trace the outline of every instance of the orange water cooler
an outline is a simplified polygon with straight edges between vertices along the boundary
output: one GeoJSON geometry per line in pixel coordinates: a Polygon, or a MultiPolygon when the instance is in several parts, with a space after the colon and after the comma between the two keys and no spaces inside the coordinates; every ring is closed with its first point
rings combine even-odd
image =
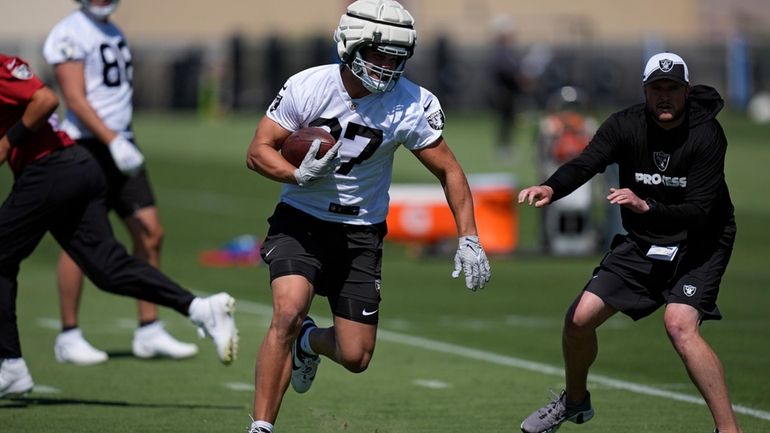
{"type": "MultiPolygon", "coordinates": [[[[452,214],[448,206],[441,186],[437,184],[393,184],[390,189],[390,209],[387,217],[388,231],[387,239],[396,242],[429,246],[457,238],[457,232],[452,214]]],[[[474,201],[476,222],[481,242],[487,254],[507,254],[514,251],[518,242],[518,221],[515,205],[515,179],[512,175],[504,173],[468,175],[468,178],[474,201]]]]}

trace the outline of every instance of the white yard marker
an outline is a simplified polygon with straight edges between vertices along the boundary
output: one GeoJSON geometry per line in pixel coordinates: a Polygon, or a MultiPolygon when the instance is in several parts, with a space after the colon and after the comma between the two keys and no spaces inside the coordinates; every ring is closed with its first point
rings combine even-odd
{"type": "Polygon", "coordinates": [[[431,389],[446,389],[451,387],[451,385],[442,381],[425,379],[419,379],[412,381],[415,385],[431,389]]]}
{"type": "Polygon", "coordinates": [[[61,323],[59,319],[57,319],[46,317],[41,317],[36,320],[37,325],[42,328],[54,330],[59,331],[61,330],[61,323]]]}
{"type": "Polygon", "coordinates": [[[224,384],[226,388],[230,389],[234,391],[246,391],[253,392],[254,390],[254,384],[252,383],[234,382],[228,382],[224,384]]]}
{"type": "Polygon", "coordinates": [[[34,393],[49,394],[57,394],[61,393],[61,390],[57,388],[51,386],[40,384],[35,384],[33,390],[34,393]]]}

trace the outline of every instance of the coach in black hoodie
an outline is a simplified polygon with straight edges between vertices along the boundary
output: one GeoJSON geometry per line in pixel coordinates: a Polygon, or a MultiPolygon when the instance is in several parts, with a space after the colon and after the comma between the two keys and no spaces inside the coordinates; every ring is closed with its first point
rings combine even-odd
{"type": "Polygon", "coordinates": [[[620,205],[623,225],[628,235],[616,235],[609,252],[595,270],[591,279],[568,310],[563,333],[563,351],[565,359],[566,389],[553,401],[526,418],[520,427],[526,433],[552,431],[565,421],[586,422],[594,415],[587,386],[588,371],[597,354],[596,329],[619,310],[636,320],[649,315],[663,305],[666,331],[695,385],[699,389],[713,416],[717,433],[741,433],[732,409],[721,363],[712,349],[698,332],[702,320],[722,319],[716,303],[720,282],[730,258],[736,232],[734,210],[725,180],[724,169],[727,140],[716,116],[725,104],[715,89],[701,85],[690,87],[687,65],[679,55],[665,52],[654,55],[648,61],[643,74],[645,101],[614,114],[603,123],[588,146],[579,156],[563,165],[541,185],[529,187],[520,192],[518,201],[541,207],[566,196],[614,162],[619,166],[619,186],[609,190],[608,202],[620,205]]]}

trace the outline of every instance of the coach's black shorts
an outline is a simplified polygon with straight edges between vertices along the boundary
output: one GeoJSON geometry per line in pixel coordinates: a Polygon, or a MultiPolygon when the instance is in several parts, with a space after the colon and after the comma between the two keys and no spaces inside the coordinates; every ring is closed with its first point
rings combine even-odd
{"type": "Polygon", "coordinates": [[[583,289],[598,295],[607,304],[629,316],[634,320],[638,320],[651,314],[662,305],[670,303],[678,303],[690,305],[702,313],[702,320],[719,320],[722,316],[716,304],[720,283],[730,259],[735,233],[735,225],[727,227],[723,238],[708,247],[689,248],[680,246],[680,250],[676,258],[671,262],[652,259],[645,256],[650,246],[643,242],[624,235],[617,235],[613,240],[611,250],[594,271],[592,278],[583,289]]]}
{"type": "Polygon", "coordinates": [[[120,172],[111,156],[107,145],[96,139],[81,139],[76,142],[90,151],[104,172],[108,184],[107,203],[108,207],[114,210],[120,217],[124,219],[132,215],[138,210],[148,207],[155,206],[155,199],[146,170],[143,168],[137,175],[129,177],[120,172]]]}
{"type": "Polygon", "coordinates": [[[269,265],[271,281],[284,275],[303,275],[313,286],[316,294],[327,297],[332,312],[337,316],[361,323],[378,324],[379,312],[383,239],[387,231],[385,222],[372,225],[350,225],[323,221],[284,203],[279,203],[268,221],[270,225],[268,234],[261,248],[262,259],[269,265]]]}

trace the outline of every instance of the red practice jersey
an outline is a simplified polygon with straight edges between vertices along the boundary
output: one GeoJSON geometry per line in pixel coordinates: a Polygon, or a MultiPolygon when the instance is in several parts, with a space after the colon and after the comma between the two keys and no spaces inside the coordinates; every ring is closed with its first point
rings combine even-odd
{"type": "MultiPolygon", "coordinates": [[[[27,63],[19,58],[0,54],[0,137],[4,136],[7,132],[22,116],[34,93],[45,85],[31,72],[27,63]]],[[[8,160],[12,170],[16,175],[29,163],[64,147],[72,146],[74,142],[64,132],[56,130],[50,121],[36,132],[25,142],[11,149],[8,160]]]]}

